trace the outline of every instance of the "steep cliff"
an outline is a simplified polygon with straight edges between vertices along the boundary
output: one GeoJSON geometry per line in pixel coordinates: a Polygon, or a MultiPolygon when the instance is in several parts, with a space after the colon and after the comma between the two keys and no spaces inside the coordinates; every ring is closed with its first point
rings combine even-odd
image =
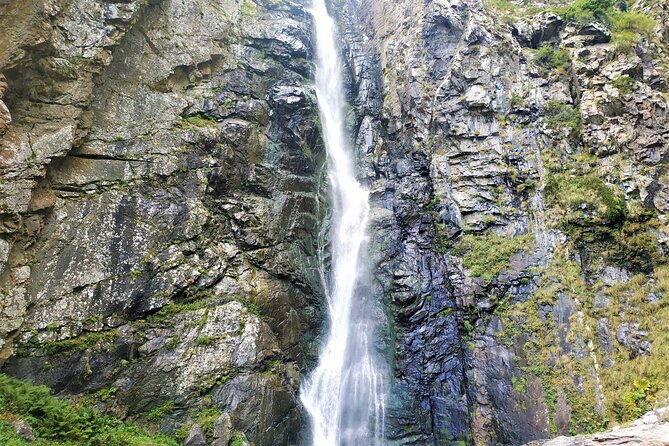
{"type": "MultiPolygon", "coordinates": [[[[268,0],[0,1],[0,350],[2,372],[51,386],[62,396],[93,402],[107,413],[183,437],[215,419],[228,437],[237,431],[257,445],[298,444],[306,424],[297,398],[300,376],[313,366],[323,322],[323,293],[318,270],[328,213],[325,161],[312,83],[311,20],[308,1],[268,0]]],[[[439,0],[341,0],[330,4],[341,25],[351,107],[349,125],[359,155],[359,176],[371,189],[372,290],[386,309],[387,327],[379,342],[395,373],[391,405],[387,412],[389,444],[515,444],[560,435],[593,432],[636,417],[669,396],[669,247],[669,152],[669,9],[661,1],[579,2],[570,8],[539,2],[439,0]]]]}
{"type": "Polygon", "coordinates": [[[49,385],[61,394],[97,398],[103,410],[122,418],[155,420],[166,431],[184,430],[201,413],[213,407],[231,419],[231,429],[244,433],[257,444],[286,444],[296,441],[301,417],[295,405],[299,373],[312,352],[313,330],[319,325],[321,288],[315,262],[319,223],[324,212],[319,199],[324,161],[311,85],[311,17],[298,3],[233,1],[134,1],[102,2],[79,0],[56,2],[11,2],[2,4],[2,46],[3,99],[12,121],[3,132],[1,165],[2,301],[0,328],[5,373],[49,385]]]}
{"type": "Polygon", "coordinates": [[[586,10],[590,2],[579,2],[556,15],[550,4],[448,0],[424,2],[349,1],[341,17],[346,36],[354,118],[351,126],[359,146],[362,171],[374,193],[378,296],[388,302],[397,382],[393,391],[392,436],[401,444],[515,444],[552,435],[594,431],[636,417],[667,394],[667,286],[668,135],[667,54],[665,44],[667,7],[660,2],[631,5],[626,15],[610,1],[601,13],[586,10]]]}

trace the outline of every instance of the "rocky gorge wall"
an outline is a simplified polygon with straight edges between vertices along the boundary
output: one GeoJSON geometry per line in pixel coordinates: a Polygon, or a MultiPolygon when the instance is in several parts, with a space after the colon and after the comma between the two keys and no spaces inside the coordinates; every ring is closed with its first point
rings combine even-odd
{"type": "MultiPolygon", "coordinates": [[[[311,21],[306,3],[282,0],[0,1],[0,121],[0,360],[3,372],[49,385],[61,395],[92,402],[108,413],[182,436],[213,413],[225,435],[207,441],[224,445],[234,431],[258,445],[298,444],[305,424],[297,397],[300,378],[314,363],[322,321],[323,292],[317,268],[328,209],[323,150],[312,83],[311,21]]],[[[623,48],[615,31],[595,21],[580,23],[552,13],[548,4],[519,5],[508,2],[346,0],[330,4],[341,25],[351,106],[350,127],[359,155],[360,177],[371,188],[374,291],[387,308],[388,327],[380,343],[396,373],[387,431],[390,444],[520,444],[538,438],[595,431],[636,416],[668,396],[669,269],[666,265],[669,203],[667,9],[660,1],[629,5],[655,20],[654,29],[623,48]]]]}
{"type": "Polygon", "coordinates": [[[557,16],[548,4],[514,2],[408,1],[395,2],[349,1],[340,17],[346,32],[354,118],[351,127],[359,147],[362,171],[372,190],[379,294],[387,299],[392,327],[390,355],[396,370],[391,436],[400,444],[520,444],[537,438],[594,431],[636,417],[667,396],[666,338],[668,274],[667,266],[667,91],[666,6],[660,2],[629,5],[636,17],[656,17],[644,36],[634,34],[633,43],[625,45],[619,29],[593,20],[580,23],[557,16]]]}
{"type": "Polygon", "coordinates": [[[224,416],[220,425],[247,435],[256,444],[294,444],[302,421],[295,401],[300,372],[314,352],[311,342],[320,318],[322,290],[316,271],[316,246],[324,207],[321,203],[323,155],[311,82],[311,19],[300,3],[233,1],[76,1],[2,2],[2,55],[3,119],[0,173],[1,290],[0,329],[3,372],[50,386],[62,395],[92,399],[102,409],[123,419],[147,419],[166,432],[183,431],[213,408],[224,416]]]}

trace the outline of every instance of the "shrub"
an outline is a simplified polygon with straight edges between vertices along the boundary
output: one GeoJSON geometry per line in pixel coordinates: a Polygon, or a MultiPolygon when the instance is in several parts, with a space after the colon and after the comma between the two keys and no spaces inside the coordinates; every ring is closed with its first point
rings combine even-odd
{"type": "Polygon", "coordinates": [[[564,7],[558,9],[558,14],[568,21],[575,21],[581,23],[587,23],[595,20],[606,21],[608,17],[608,13],[612,10],[616,0],[578,0],[573,3],[564,7]]]}
{"type": "Polygon", "coordinates": [[[102,415],[98,410],[90,406],[74,407],[68,402],[52,396],[50,389],[44,386],[36,386],[0,373],[0,439],[4,444],[20,446],[26,445],[1,420],[24,419],[32,426],[37,438],[37,445],[53,444],[54,441],[85,446],[177,446],[176,442],[170,438],[158,435],[151,435],[134,425],[125,424],[114,418],[102,415]]]}
{"type": "Polygon", "coordinates": [[[612,16],[612,26],[614,31],[619,32],[624,31],[631,32],[648,37],[652,35],[656,25],[654,20],[647,15],[639,13],[621,12],[612,16]]]}
{"type": "Polygon", "coordinates": [[[612,86],[618,90],[622,94],[628,94],[633,92],[636,84],[636,80],[628,75],[621,75],[612,82],[612,86]]]}
{"type": "Polygon", "coordinates": [[[544,119],[545,124],[550,128],[569,128],[575,133],[579,134],[582,128],[582,118],[579,110],[567,104],[554,100],[546,102],[544,109],[545,114],[544,119]]]}
{"type": "Polygon", "coordinates": [[[624,12],[613,15],[611,20],[613,30],[612,41],[617,51],[621,53],[630,52],[641,40],[644,37],[648,38],[652,36],[655,27],[655,23],[653,19],[643,14],[637,13],[624,12]]]}
{"type": "Polygon", "coordinates": [[[546,68],[555,69],[564,69],[571,64],[570,55],[565,49],[555,49],[550,45],[544,45],[536,51],[534,58],[534,62],[546,68]]]}

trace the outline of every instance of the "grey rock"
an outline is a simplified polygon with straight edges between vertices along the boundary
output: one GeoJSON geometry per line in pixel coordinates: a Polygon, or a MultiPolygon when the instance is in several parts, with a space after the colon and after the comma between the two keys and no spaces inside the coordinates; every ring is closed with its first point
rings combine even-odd
{"type": "Polygon", "coordinates": [[[194,424],[190,429],[186,438],[184,441],[184,446],[206,446],[207,442],[206,441],[206,436],[202,428],[199,424],[194,424]]]}
{"type": "Polygon", "coordinates": [[[23,439],[30,442],[35,441],[36,437],[29,423],[24,420],[16,420],[11,422],[12,427],[18,436],[23,439]]]}
{"type": "Polygon", "coordinates": [[[650,354],[651,347],[652,345],[650,341],[646,339],[648,336],[648,332],[638,329],[638,324],[634,324],[622,323],[616,331],[616,338],[618,342],[629,350],[631,358],[650,354]]]}
{"type": "Polygon", "coordinates": [[[227,446],[229,442],[233,435],[233,428],[231,419],[228,413],[223,413],[215,422],[213,435],[214,441],[212,442],[212,446],[227,446]]]}

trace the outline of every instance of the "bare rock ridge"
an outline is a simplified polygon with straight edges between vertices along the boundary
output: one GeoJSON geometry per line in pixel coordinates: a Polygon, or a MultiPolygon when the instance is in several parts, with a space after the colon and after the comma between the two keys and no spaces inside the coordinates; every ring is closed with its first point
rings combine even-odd
{"type": "MultiPolygon", "coordinates": [[[[324,322],[324,296],[317,253],[328,248],[328,184],[313,78],[312,26],[308,0],[0,0],[0,372],[50,386],[60,397],[90,402],[106,413],[177,437],[188,445],[227,446],[239,434],[255,446],[299,445],[309,436],[298,396],[301,377],[314,366],[324,322]]],[[[669,399],[669,170],[669,10],[663,1],[578,1],[570,7],[551,2],[436,0],[337,0],[329,5],[340,26],[349,104],[348,127],[357,151],[359,178],[371,190],[371,290],[385,307],[389,323],[378,342],[395,374],[386,427],[389,445],[517,445],[553,438],[547,445],[665,444],[666,421],[594,434],[638,418],[669,399]]]]}

